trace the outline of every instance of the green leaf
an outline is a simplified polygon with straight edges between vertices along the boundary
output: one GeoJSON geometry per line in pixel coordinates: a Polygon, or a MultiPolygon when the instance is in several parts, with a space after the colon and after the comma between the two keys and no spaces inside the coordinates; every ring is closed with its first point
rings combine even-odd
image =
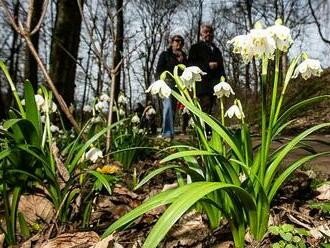
{"type": "Polygon", "coordinates": [[[301,241],[302,239],[298,236],[294,236],[292,239],[293,242],[296,243],[302,242],[301,241]]]}
{"type": "Polygon", "coordinates": [[[111,187],[108,181],[105,176],[101,173],[100,173],[96,171],[90,170],[86,172],[96,177],[102,184],[106,189],[108,192],[110,196],[112,193],[111,187]]]}
{"type": "Polygon", "coordinates": [[[275,242],[277,243],[272,244],[272,248],[281,248],[283,247],[279,244],[281,243],[275,242]]]}
{"type": "Polygon", "coordinates": [[[283,240],[290,242],[291,241],[293,236],[292,233],[286,233],[280,232],[280,235],[283,240]]]}
{"type": "Polygon", "coordinates": [[[30,235],[30,231],[28,226],[25,220],[24,216],[20,211],[18,214],[18,219],[20,227],[21,234],[22,234],[24,238],[28,238],[30,235]]]}
{"type": "Polygon", "coordinates": [[[37,105],[35,101],[35,97],[34,90],[31,84],[27,79],[24,84],[24,93],[25,101],[26,117],[34,126],[38,135],[38,136],[40,140],[41,132],[41,124],[39,111],[37,107],[37,105]]]}
{"type": "Polygon", "coordinates": [[[188,156],[203,156],[207,155],[211,156],[213,155],[217,155],[216,153],[203,150],[194,150],[190,151],[187,151],[177,152],[166,157],[159,162],[162,163],[163,163],[176,159],[188,156]]]}
{"type": "Polygon", "coordinates": [[[181,166],[177,165],[167,165],[169,166],[165,166],[152,171],[153,172],[148,173],[148,175],[143,178],[135,187],[134,190],[136,190],[142,186],[152,178],[157,175],[161,173],[166,170],[174,168],[177,168],[181,166]]]}
{"type": "Polygon", "coordinates": [[[294,226],[290,224],[284,224],[281,226],[281,230],[284,232],[293,232],[294,230],[294,226]]]}
{"type": "Polygon", "coordinates": [[[213,182],[199,182],[186,185],[187,190],[179,197],[173,201],[171,205],[160,218],[155,225],[148,236],[143,246],[143,247],[148,248],[155,248],[178,219],[194,204],[199,200],[213,191],[221,189],[228,190],[234,190],[239,196],[250,217],[256,218],[256,211],[254,203],[252,199],[248,193],[239,187],[232,185],[223,183],[213,182]]]}
{"type": "Polygon", "coordinates": [[[280,231],[280,228],[277,226],[270,226],[268,229],[270,233],[272,233],[274,235],[278,235],[280,231]]]}
{"type": "Polygon", "coordinates": [[[114,232],[116,230],[124,226],[145,213],[151,210],[160,206],[165,205],[172,202],[175,198],[179,197],[181,194],[187,190],[187,186],[183,186],[175,189],[162,192],[152,197],[142,204],[125,215],[108,227],[102,236],[102,240],[114,232]]]}

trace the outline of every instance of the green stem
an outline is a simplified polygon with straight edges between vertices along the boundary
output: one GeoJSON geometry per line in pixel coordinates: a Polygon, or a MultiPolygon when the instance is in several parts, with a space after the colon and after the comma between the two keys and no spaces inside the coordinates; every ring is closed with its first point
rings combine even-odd
{"type": "MultiPolygon", "coordinates": [[[[220,109],[221,119],[221,123],[224,127],[225,125],[224,110],[224,106],[223,99],[224,98],[220,97],[220,109]]],[[[220,144],[221,142],[223,156],[226,157],[226,148],[222,138],[220,136],[220,144]]]]}

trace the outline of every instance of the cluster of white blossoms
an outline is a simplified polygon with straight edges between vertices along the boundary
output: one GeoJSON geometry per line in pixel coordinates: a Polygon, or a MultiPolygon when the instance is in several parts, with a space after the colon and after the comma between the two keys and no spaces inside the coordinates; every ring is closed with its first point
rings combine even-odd
{"type": "Polygon", "coordinates": [[[259,21],[255,24],[255,28],[251,30],[248,34],[236,36],[232,40],[228,41],[228,44],[233,45],[234,49],[233,50],[234,53],[241,54],[244,62],[249,63],[253,58],[260,59],[264,56],[269,59],[273,59],[275,50],[278,49],[281,51],[286,52],[287,50],[293,42],[290,32],[290,29],[283,25],[280,19],[275,22],[275,25],[264,29],[259,21]]]}
{"type": "MultiPolygon", "coordinates": [[[[45,100],[42,95],[37,94],[36,96],[35,94],[35,100],[38,110],[39,110],[43,113],[45,113],[47,109],[47,107],[49,108],[49,112],[51,113],[56,112],[57,108],[57,106],[52,100],[51,104],[47,105],[45,100]]],[[[22,101],[21,99],[21,103],[24,107],[25,103],[25,99],[23,99],[22,101]]]]}
{"type": "MultiPolygon", "coordinates": [[[[249,63],[253,58],[260,59],[264,57],[268,59],[273,59],[275,51],[277,48],[279,51],[286,52],[293,42],[290,29],[282,24],[282,20],[278,19],[273,26],[264,29],[259,21],[257,22],[254,29],[251,30],[248,34],[244,35],[240,35],[235,37],[227,43],[233,46],[233,52],[242,56],[244,63],[249,63]]],[[[300,72],[305,80],[312,76],[320,76],[322,69],[318,60],[308,59],[306,56],[301,64],[297,66],[293,77],[297,77],[300,72]]]]}
{"type": "Polygon", "coordinates": [[[95,110],[101,113],[106,113],[108,109],[109,105],[110,97],[106,94],[102,94],[99,98],[98,102],[95,105],[95,110]]]}

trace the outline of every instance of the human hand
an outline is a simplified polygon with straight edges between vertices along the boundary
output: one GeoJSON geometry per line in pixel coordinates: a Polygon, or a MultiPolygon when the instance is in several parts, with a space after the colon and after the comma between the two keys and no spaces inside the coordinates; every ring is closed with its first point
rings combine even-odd
{"type": "Polygon", "coordinates": [[[216,62],[209,62],[209,66],[211,70],[217,69],[218,65],[218,63],[216,62]]]}

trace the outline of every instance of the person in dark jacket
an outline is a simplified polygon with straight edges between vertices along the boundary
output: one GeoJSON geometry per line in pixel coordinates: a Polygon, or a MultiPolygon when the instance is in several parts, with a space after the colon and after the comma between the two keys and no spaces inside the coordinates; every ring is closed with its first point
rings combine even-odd
{"type": "MultiPolygon", "coordinates": [[[[183,52],[184,40],[183,36],[177,32],[172,32],[170,39],[170,44],[169,48],[161,53],[158,62],[156,70],[156,79],[159,79],[161,74],[165,71],[173,72],[174,67],[179,64],[187,64],[187,55],[183,52]]],[[[164,98],[163,101],[162,127],[162,134],[161,132],[162,137],[172,139],[174,135],[174,119],[176,106],[176,102],[171,95],[169,98],[164,98]]],[[[175,90],[175,81],[171,77],[167,76],[165,82],[170,86],[172,90],[175,90]]]]}
{"type": "Polygon", "coordinates": [[[207,73],[206,75],[202,76],[202,81],[196,83],[196,94],[200,101],[201,106],[204,112],[211,114],[213,105],[215,101],[215,98],[213,94],[213,88],[220,80],[221,76],[225,76],[224,66],[222,54],[217,46],[213,43],[214,33],[212,26],[204,24],[201,27],[201,41],[191,46],[189,53],[189,60],[188,64],[192,66],[197,66],[203,71],[207,73]]]}

